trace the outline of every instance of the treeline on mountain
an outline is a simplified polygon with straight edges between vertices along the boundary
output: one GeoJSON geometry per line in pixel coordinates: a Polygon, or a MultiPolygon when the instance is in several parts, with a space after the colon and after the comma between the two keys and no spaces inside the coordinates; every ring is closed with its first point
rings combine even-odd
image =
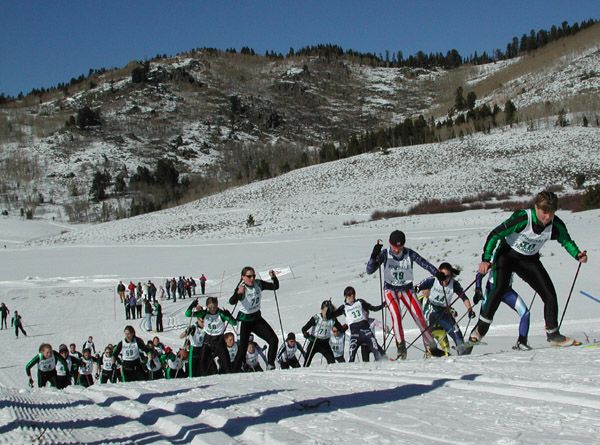
{"type": "MultiPolygon", "coordinates": [[[[507,44],[505,50],[497,49],[492,54],[475,52],[469,56],[463,58],[455,48],[444,54],[440,52],[426,54],[422,50],[405,58],[401,50],[391,52],[387,50],[383,53],[360,52],[350,49],[345,51],[340,45],[330,44],[322,44],[304,47],[296,50],[292,47],[285,56],[272,50],[267,50],[263,56],[273,59],[281,59],[299,56],[316,56],[332,59],[346,58],[373,66],[387,67],[436,68],[453,69],[465,64],[476,65],[490,63],[494,61],[510,59],[535,50],[564,37],[574,35],[580,31],[594,25],[598,20],[591,19],[571,24],[564,20],[559,26],[553,25],[549,30],[541,29],[537,31],[532,29],[528,34],[513,37],[507,44]]],[[[70,87],[90,80],[89,88],[93,89],[96,85],[90,78],[108,72],[106,68],[95,69],[90,68],[87,76],[82,74],[66,83],[60,83],[54,87],[33,89],[26,95],[39,97],[48,92],[61,91],[68,92],[70,87]]],[[[237,50],[233,48],[228,48],[224,51],[214,48],[196,48],[190,52],[202,51],[217,55],[223,53],[236,54],[237,50]]],[[[0,105],[22,99],[26,96],[21,92],[16,98],[0,92],[0,105]]],[[[240,49],[239,53],[244,55],[258,56],[254,49],[245,46],[240,49]]],[[[132,76],[140,82],[145,72],[139,70],[132,76]]],[[[169,57],[165,54],[157,54],[153,60],[159,60],[169,57]]]]}
{"type": "Polygon", "coordinates": [[[408,146],[442,141],[464,136],[476,132],[484,132],[489,133],[491,129],[501,125],[511,125],[517,122],[517,109],[511,100],[507,100],[502,110],[497,104],[492,107],[486,104],[476,107],[476,98],[475,92],[469,92],[465,100],[461,86],[456,91],[454,105],[446,119],[435,121],[432,117],[427,121],[422,114],[415,118],[406,118],[403,122],[391,127],[383,128],[351,136],[346,142],[337,144],[330,142],[323,144],[319,151],[319,162],[327,162],[378,150],[386,150],[393,147],[408,146]]]}

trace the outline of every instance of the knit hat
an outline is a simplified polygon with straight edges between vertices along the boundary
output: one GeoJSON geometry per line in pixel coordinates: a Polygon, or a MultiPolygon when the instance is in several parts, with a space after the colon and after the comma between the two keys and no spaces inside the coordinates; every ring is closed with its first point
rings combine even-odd
{"type": "Polygon", "coordinates": [[[402,231],[398,230],[394,230],[390,235],[389,239],[389,243],[394,246],[403,246],[405,243],[406,239],[405,235],[402,231]]]}
{"type": "Polygon", "coordinates": [[[295,341],[296,339],[295,334],[293,332],[289,332],[287,336],[286,341],[293,340],[295,341]]]}

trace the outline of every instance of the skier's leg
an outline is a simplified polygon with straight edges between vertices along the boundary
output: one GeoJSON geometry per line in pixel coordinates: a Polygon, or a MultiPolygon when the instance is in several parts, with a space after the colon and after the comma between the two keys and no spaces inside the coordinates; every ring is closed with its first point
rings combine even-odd
{"type": "Polygon", "coordinates": [[[242,321],[240,324],[239,336],[238,347],[238,351],[234,360],[233,368],[233,372],[241,372],[242,363],[246,355],[248,345],[249,337],[253,329],[254,322],[250,321],[242,321]]]}
{"type": "Polygon", "coordinates": [[[521,262],[519,270],[516,273],[537,292],[544,303],[544,315],[546,332],[550,334],[558,331],[558,305],[556,291],[549,275],[539,259],[539,257],[535,257],[521,262]]]}
{"type": "Polygon", "coordinates": [[[350,335],[349,348],[349,362],[353,362],[355,361],[355,357],[358,349],[359,343],[359,333],[354,333],[350,335]]]}
{"type": "Polygon", "coordinates": [[[255,326],[254,331],[256,335],[266,341],[268,345],[268,349],[267,358],[268,366],[274,369],[275,365],[275,361],[277,353],[278,343],[278,338],[272,327],[261,317],[255,322],[255,326]]]}
{"type": "Polygon", "coordinates": [[[425,320],[420,306],[417,300],[411,290],[407,289],[400,294],[400,298],[408,310],[415,323],[422,333],[423,340],[425,347],[437,347],[425,320]]]}
{"type": "Polygon", "coordinates": [[[404,334],[402,324],[402,320],[398,304],[398,293],[389,289],[384,292],[387,307],[392,320],[392,326],[396,343],[404,342],[404,334]]]}
{"type": "Polygon", "coordinates": [[[309,367],[316,352],[315,347],[316,349],[316,338],[312,340],[308,344],[307,348],[308,354],[304,365],[305,367],[309,367]]]}
{"type": "Polygon", "coordinates": [[[498,308],[503,296],[508,290],[510,286],[511,275],[516,269],[518,260],[506,253],[497,256],[496,261],[492,266],[491,273],[493,280],[493,284],[487,293],[486,297],[482,302],[479,319],[476,325],[471,332],[470,337],[474,340],[479,340],[485,336],[493,320],[493,317],[498,308]]]}
{"type": "Polygon", "coordinates": [[[530,313],[524,300],[511,288],[507,293],[506,292],[501,300],[518,313],[520,317],[519,330],[519,342],[526,344],[528,344],[528,335],[530,320],[530,313]]]}

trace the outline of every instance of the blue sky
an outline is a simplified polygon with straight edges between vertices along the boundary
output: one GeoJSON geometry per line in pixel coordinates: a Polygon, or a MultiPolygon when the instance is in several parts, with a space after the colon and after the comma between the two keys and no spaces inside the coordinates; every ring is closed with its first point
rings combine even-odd
{"type": "Polygon", "coordinates": [[[298,48],[319,43],[336,43],[347,49],[379,53],[401,51],[406,56],[421,50],[427,52],[445,52],[455,47],[463,56],[496,48],[504,50],[511,37],[542,28],[547,29],[566,20],[570,23],[600,17],[600,0],[475,0],[471,1],[415,0],[410,1],[328,0],[180,1],[78,0],[4,0],[0,12],[0,92],[12,95],[29,91],[35,87],[48,87],[88,72],[89,68],[121,66],[134,59],[150,58],[160,53],[173,54],[196,47],[237,48],[248,45],[262,55],[268,49],[286,54],[290,47],[298,48]]]}

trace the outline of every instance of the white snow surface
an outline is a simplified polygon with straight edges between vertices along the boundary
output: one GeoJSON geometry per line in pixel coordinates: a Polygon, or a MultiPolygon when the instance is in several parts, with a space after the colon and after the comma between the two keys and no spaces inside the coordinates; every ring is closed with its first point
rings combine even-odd
{"type": "MultiPolygon", "coordinates": [[[[530,342],[535,349],[529,352],[510,350],[517,337],[518,319],[514,312],[501,305],[487,338],[488,344],[476,347],[471,356],[425,359],[418,349],[410,347],[407,361],[325,365],[317,356],[311,368],[162,381],[95,385],[88,389],[28,389],[23,365],[36,353],[40,342],[81,344],[92,334],[97,348],[120,341],[126,320],[114,293],[118,280],[164,282],[165,277],[205,273],[209,279],[207,293],[220,297],[221,306],[231,309],[227,301],[244,265],[251,264],[258,270],[289,266],[294,273],[281,277],[277,300],[272,292],[265,291],[262,304],[263,317],[281,334],[277,311],[278,302],[284,332],[295,332],[301,342],[301,328],[327,298],[341,305],[344,286],[353,285],[359,296],[376,305],[380,300],[379,277],[363,273],[373,244],[398,227],[407,233],[407,244],[435,264],[445,260],[462,267],[461,282],[465,287],[471,282],[487,232],[510,214],[487,210],[392,219],[343,227],[339,223],[339,209],[355,201],[358,211],[364,211],[370,198],[369,182],[363,180],[364,193],[316,178],[312,182],[322,185],[300,188],[301,181],[293,183],[295,200],[287,209],[256,191],[273,189],[273,181],[214,197],[212,202],[223,202],[217,211],[204,202],[206,217],[216,219],[227,210],[241,218],[263,205],[280,215],[265,232],[207,232],[207,236],[181,240],[166,229],[168,217],[175,228],[181,218],[196,224],[201,216],[192,205],[156,215],[88,229],[85,237],[73,237],[68,244],[22,244],[25,240],[60,232],[64,227],[0,217],[0,231],[8,242],[0,251],[0,300],[21,314],[29,336],[16,339],[12,330],[0,331],[0,443],[195,443],[210,444],[333,443],[342,440],[352,443],[419,444],[595,444],[600,426],[600,351],[592,343],[600,337],[600,305],[580,295],[582,289],[598,297],[599,211],[560,214],[580,248],[589,250],[590,262],[581,268],[561,331],[584,341],[584,346],[561,349],[548,348],[544,336],[542,305],[538,297],[532,308],[530,342]],[[139,242],[124,241],[120,234],[151,221],[162,234],[139,242]],[[312,224],[306,216],[313,202],[315,217],[331,224],[312,224]],[[249,198],[241,211],[242,196],[249,198]]],[[[557,243],[549,242],[543,249],[543,262],[553,277],[562,310],[578,264],[557,243]]],[[[182,344],[178,335],[189,323],[183,314],[190,301],[163,301],[165,332],[160,334],[161,341],[175,348],[182,344]]],[[[327,167],[331,182],[352,174],[352,160],[327,167]]],[[[409,343],[419,334],[409,316],[403,320],[409,343]]],[[[514,287],[529,303],[534,293],[518,279],[514,287]]],[[[370,181],[390,185],[392,181],[373,168],[370,181]]],[[[139,319],[132,323],[143,340],[156,334],[143,331],[139,319]]],[[[427,278],[427,273],[416,266],[416,280],[427,278]]],[[[381,159],[400,161],[403,157],[397,152],[381,159]]],[[[449,150],[440,150],[446,160],[458,155],[449,150]]],[[[296,173],[308,184],[311,176],[306,172],[296,173]]],[[[455,307],[462,317],[465,309],[459,304],[455,307]]],[[[550,133],[547,139],[558,138],[561,133],[550,133]]]]}

